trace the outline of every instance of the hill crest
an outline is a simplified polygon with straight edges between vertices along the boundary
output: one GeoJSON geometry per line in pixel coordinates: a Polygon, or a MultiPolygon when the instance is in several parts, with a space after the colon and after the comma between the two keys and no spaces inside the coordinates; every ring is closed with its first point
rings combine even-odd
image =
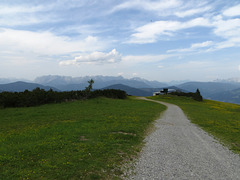
{"type": "Polygon", "coordinates": [[[30,83],[21,81],[19,81],[15,82],[6,84],[0,84],[0,91],[18,92],[22,92],[26,90],[32,91],[34,89],[38,87],[42,89],[47,90],[51,89],[55,91],[59,91],[58,89],[53,87],[41,85],[41,84],[34,83],[30,83]]]}

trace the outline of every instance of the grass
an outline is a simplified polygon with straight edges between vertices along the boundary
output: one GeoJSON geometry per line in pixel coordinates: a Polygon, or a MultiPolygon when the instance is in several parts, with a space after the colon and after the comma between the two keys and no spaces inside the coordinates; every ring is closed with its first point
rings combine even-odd
{"type": "Polygon", "coordinates": [[[103,98],[98,98],[85,101],[68,102],[60,104],[50,104],[37,107],[0,109],[0,179],[90,179],[118,179],[122,172],[121,165],[130,160],[140,149],[146,130],[154,119],[158,117],[165,107],[156,103],[143,101],[130,98],[126,100],[118,100],[103,98]]]}
{"type": "Polygon", "coordinates": [[[192,122],[198,125],[218,139],[232,150],[239,154],[240,154],[240,105],[234,104],[215,101],[209,100],[204,100],[203,102],[199,102],[187,97],[180,97],[168,95],[167,96],[163,95],[164,96],[159,96],[151,97],[151,99],[163,101],[178,105],[185,113],[192,122]]]}

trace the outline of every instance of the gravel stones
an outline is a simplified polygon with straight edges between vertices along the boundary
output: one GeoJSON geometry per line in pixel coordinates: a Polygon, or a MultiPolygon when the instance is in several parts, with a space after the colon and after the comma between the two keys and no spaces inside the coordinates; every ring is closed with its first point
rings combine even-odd
{"type": "MultiPolygon", "coordinates": [[[[192,179],[201,180],[216,179],[221,180],[240,179],[240,159],[239,155],[233,153],[204,131],[190,122],[178,106],[160,102],[168,107],[160,119],[155,122],[156,130],[145,139],[146,144],[142,151],[138,160],[136,161],[134,174],[126,179],[146,180],[161,179],[192,179]]],[[[159,101],[154,101],[159,103],[159,101]]]]}

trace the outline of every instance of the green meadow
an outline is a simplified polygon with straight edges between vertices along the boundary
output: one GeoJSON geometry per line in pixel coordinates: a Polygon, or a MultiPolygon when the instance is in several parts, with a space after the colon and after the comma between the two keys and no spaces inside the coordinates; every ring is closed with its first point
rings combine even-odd
{"type": "MultiPolygon", "coordinates": [[[[48,104],[36,107],[20,108],[12,108],[0,109],[0,179],[90,179],[118,179],[124,172],[123,166],[134,158],[140,150],[142,146],[142,142],[152,122],[160,116],[160,113],[166,109],[164,106],[156,103],[129,98],[124,100],[103,98],[90,99],[92,100],[67,102],[59,104],[48,104]]],[[[149,98],[159,100],[175,104],[181,107],[190,120],[214,136],[231,149],[240,154],[240,105],[207,100],[199,102],[187,97],[180,97],[168,95],[149,98]]]]}
{"type": "Polygon", "coordinates": [[[232,150],[240,154],[240,105],[234,104],[215,101],[209,100],[205,100],[201,102],[196,101],[190,98],[184,97],[180,97],[168,95],[149,97],[152,99],[167,102],[178,105],[185,113],[191,121],[199,126],[203,129],[211,134],[232,150]]]}
{"type": "Polygon", "coordinates": [[[125,100],[102,98],[90,99],[92,100],[67,102],[59,104],[49,104],[36,107],[20,108],[12,108],[0,109],[0,178],[5,180],[10,179],[118,179],[123,172],[121,166],[130,161],[137,153],[141,148],[143,140],[147,130],[153,121],[158,118],[165,107],[159,104],[130,98],[125,100]]]}

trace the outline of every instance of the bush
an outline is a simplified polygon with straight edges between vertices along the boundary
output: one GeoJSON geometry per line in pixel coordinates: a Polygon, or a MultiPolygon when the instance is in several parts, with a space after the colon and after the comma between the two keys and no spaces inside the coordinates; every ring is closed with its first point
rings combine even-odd
{"type": "Polygon", "coordinates": [[[182,96],[191,97],[195,100],[198,101],[203,101],[203,98],[200,93],[199,89],[197,89],[195,93],[190,92],[188,93],[180,92],[178,91],[170,93],[172,95],[182,96]]]}
{"type": "Polygon", "coordinates": [[[127,95],[125,91],[111,89],[101,90],[90,91],[86,92],[85,90],[81,91],[71,91],[61,92],[53,91],[51,88],[48,92],[43,89],[37,88],[32,91],[25,90],[24,92],[4,92],[0,93],[0,107],[6,108],[9,107],[25,107],[36,106],[44,104],[53,103],[60,103],[66,101],[80,100],[94,98],[101,96],[102,96],[109,98],[120,99],[124,99],[128,96],[127,95]]]}

